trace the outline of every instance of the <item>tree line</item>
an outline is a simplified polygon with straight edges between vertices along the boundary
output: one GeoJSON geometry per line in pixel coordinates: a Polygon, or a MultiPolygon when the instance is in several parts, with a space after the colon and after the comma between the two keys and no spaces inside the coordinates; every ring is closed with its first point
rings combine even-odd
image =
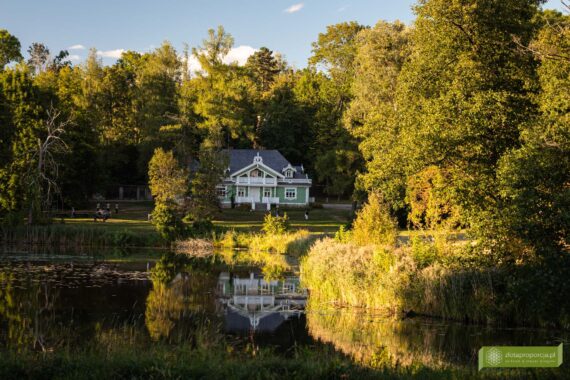
{"type": "Polygon", "coordinates": [[[179,53],[167,42],[150,53],[127,52],[113,65],[104,67],[93,49],[83,65],[70,65],[64,51],[51,60],[39,43],[30,46],[30,61],[22,62],[18,40],[5,31],[0,32],[0,121],[0,188],[2,212],[19,210],[33,194],[28,177],[36,175],[38,141],[46,138],[47,110],[54,106],[69,123],[65,131],[66,149],[54,150],[61,193],[66,199],[84,199],[109,183],[146,181],[147,165],[156,147],[169,151],[187,167],[205,150],[228,147],[278,149],[292,162],[303,162],[313,177],[331,195],[352,195],[359,200],[376,192],[403,226],[430,229],[469,229],[484,241],[490,251],[505,253],[498,259],[514,262],[536,255],[555,254],[567,249],[570,195],[570,48],[569,15],[542,9],[543,0],[470,1],[446,0],[419,0],[414,9],[416,20],[410,25],[381,21],[371,28],[351,21],[330,26],[315,40],[307,69],[292,69],[283,58],[266,48],[259,49],[243,66],[223,62],[234,40],[222,27],[209,31],[202,45],[179,53]],[[198,59],[203,70],[190,76],[187,62],[190,53],[198,59]]]}
{"type": "MultiPolygon", "coordinates": [[[[61,51],[54,57],[43,43],[34,43],[28,48],[29,59],[24,61],[18,39],[5,30],[0,31],[0,175],[1,213],[19,218],[22,213],[41,215],[56,200],[68,207],[82,205],[95,193],[105,194],[110,185],[148,183],[148,162],[158,147],[171,152],[186,169],[208,151],[229,148],[279,149],[291,162],[303,163],[325,193],[334,196],[348,196],[352,193],[355,174],[362,164],[356,140],[342,125],[342,114],[348,103],[343,84],[316,67],[327,60],[327,47],[315,42],[313,62],[307,69],[295,70],[278,54],[264,47],[255,52],[242,67],[235,63],[225,63],[224,58],[233,46],[233,37],[221,27],[209,31],[201,46],[179,52],[167,41],[153,51],[146,53],[127,51],[112,65],[104,66],[95,49],[91,49],[85,63],[74,65],[68,60],[68,51],[61,51]],[[48,151],[52,165],[38,164],[38,141],[48,140],[50,109],[59,116],[50,122],[55,126],[65,125],[65,129],[58,137],[59,144],[48,151]],[[188,66],[191,54],[200,62],[201,70],[191,74],[188,66]],[[48,200],[43,193],[50,183],[57,184],[48,200]]],[[[355,23],[334,27],[355,34],[362,27],[355,23]]]]}

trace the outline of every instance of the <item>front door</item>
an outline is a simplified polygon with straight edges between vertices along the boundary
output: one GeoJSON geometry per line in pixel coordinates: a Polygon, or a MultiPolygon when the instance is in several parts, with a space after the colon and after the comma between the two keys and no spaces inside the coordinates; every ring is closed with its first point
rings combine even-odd
{"type": "Polygon", "coordinates": [[[250,187],[249,191],[249,195],[253,200],[254,202],[258,203],[261,201],[260,196],[261,192],[259,187],[250,187]]]}

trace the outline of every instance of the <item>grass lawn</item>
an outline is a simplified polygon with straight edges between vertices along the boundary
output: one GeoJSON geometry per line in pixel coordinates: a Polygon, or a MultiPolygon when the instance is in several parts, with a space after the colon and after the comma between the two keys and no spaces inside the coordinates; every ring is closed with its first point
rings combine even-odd
{"type": "MultiPolygon", "coordinates": [[[[154,231],[152,224],[147,221],[147,216],[152,210],[152,202],[127,202],[119,204],[119,214],[114,213],[115,203],[111,203],[112,217],[105,222],[100,221],[94,222],[92,218],[64,218],[65,224],[86,226],[114,230],[154,231]]],[[[322,233],[335,233],[341,225],[346,224],[350,214],[349,210],[326,209],[314,209],[309,212],[309,220],[304,219],[304,209],[281,210],[289,216],[292,229],[305,229],[315,234],[322,233]]],[[[242,232],[255,232],[260,231],[266,211],[260,210],[252,212],[238,209],[223,209],[214,219],[213,224],[242,232]]],[[[85,213],[94,214],[96,207],[94,203],[89,210],[77,210],[78,213],[85,213]]],[[[106,206],[106,202],[101,202],[102,207],[106,206]]]]}
{"type": "MultiPolygon", "coordinates": [[[[130,230],[136,232],[155,232],[154,228],[147,218],[153,207],[152,202],[125,202],[119,204],[119,214],[114,213],[115,202],[111,204],[112,216],[105,222],[100,221],[94,222],[92,218],[64,218],[65,224],[83,226],[113,230],[130,230]]],[[[328,209],[312,209],[309,213],[309,220],[305,220],[304,215],[305,209],[296,209],[282,210],[281,213],[286,212],[289,217],[292,229],[305,229],[314,234],[333,234],[348,221],[350,210],[328,209]]],[[[266,210],[251,211],[236,209],[224,209],[216,215],[213,221],[215,225],[233,229],[238,232],[260,232],[266,210]]],[[[409,242],[412,237],[419,235],[430,235],[429,231],[400,230],[399,235],[399,243],[404,244],[409,242]]],[[[96,206],[93,202],[90,210],[79,210],[76,212],[93,214],[96,206]]],[[[465,240],[465,231],[455,233],[458,240],[465,240]]],[[[103,201],[102,206],[107,205],[103,201]]]]}
{"type": "MultiPolygon", "coordinates": [[[[350,211],[345,210],[325,209],[314,209],[309,212],[309,220],[305,220],[304,216],[305,210],[301,209],[281,210],[282,213],[286,212],[289,218],[292,229],[305,229],[314,234],[325,233],[334,233],[349,220],[350,211]]],[[[235,230],[241,232],[256,232],[261,230],[263,219],[266,213],[265,211],[250,211],[235,209],[224,209],[214,219],[214,224],[235,230]]]]}

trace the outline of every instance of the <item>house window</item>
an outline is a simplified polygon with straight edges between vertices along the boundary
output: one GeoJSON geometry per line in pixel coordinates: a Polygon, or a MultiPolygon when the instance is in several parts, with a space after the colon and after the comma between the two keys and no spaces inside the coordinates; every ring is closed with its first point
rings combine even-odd
{"type": "Polygon", "coordinates": [[[297,189],[295,188],[286,188],[285,191],[285,198],[288,199],[296,199],[297,195],[297,189]]]}
{"type": "Polygon", "coordinates": [[[245,188],[243,187],[238,187],[237,192],[237,196],[240,197],[245,197],[245,188]]]}
{"type": "Polygon", "coordinates": [[[291,169],[287,169],[289,170],[286,170],[285,174],[286,178],[292,178],[293,176],[293,171],[291,169]]]}
{"type": "Polygon", "coordinates": [[[271,197],[271,188],[264,188],[263,195],[265,197],[271,197]]]}
{"type": "Polygon", "coordinates": [[[217,196],[220,197],[225,198],[227,193],[227,189],[226,186],[217,186],[216,189],[217,196]]]}
{"type": "Polygon", "coordinates": [[[250,176],[253,177],[260,177],[260,173],[259,170],[255,169],[256,170],[251,171],[250,176]]]}

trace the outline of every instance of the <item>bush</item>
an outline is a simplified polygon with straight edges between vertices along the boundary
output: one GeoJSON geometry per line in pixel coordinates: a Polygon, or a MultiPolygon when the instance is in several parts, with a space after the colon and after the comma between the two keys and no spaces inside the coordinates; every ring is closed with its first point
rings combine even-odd
{"type": "Polygon", "coordinates": [[[263,224],[262,229],[267,235],[280,235],[286,233],[289,229],[290,225],[289,222],[289,218],[285,212],[284,216],[274,216],[270,214],[266,214],[264,220],[263,224]]]}
{"type": "Polygon", "coordinates": [[[176,213],[175,208],[170,204],[160,202],[156,204],[155,208],[152,213],[152,223],[163,239],[168,241],[172,241],[179,237],[183,234],[185,228],[183,223],[176,213]]]}
{"type": "Polygon", "coordinates": [[[190,230],[189,232],[192,237],[209,237],[214,229],[214,227],[213,223],[209,220],[195,220],[191,225],[190,230]]]}
{"type": "Polygon", "coordinates": [[[341,226],[337,232],[335,234],[334,238],[337,242],[344,243],[348,243],[352,240],[352,235],[351,231],[344,226],[341,226]]]}
{"type": "Polygon", "coordinates": [[[384,203],[382,196],[378,193],[371,193],[367,202],[363,208],[358,213],[353,225],[352,239],[355,244],[363,246],[371,244],[382,245],[395,245],[397,234],[397,222],[390,214],[389,206],[384,203]]]}

